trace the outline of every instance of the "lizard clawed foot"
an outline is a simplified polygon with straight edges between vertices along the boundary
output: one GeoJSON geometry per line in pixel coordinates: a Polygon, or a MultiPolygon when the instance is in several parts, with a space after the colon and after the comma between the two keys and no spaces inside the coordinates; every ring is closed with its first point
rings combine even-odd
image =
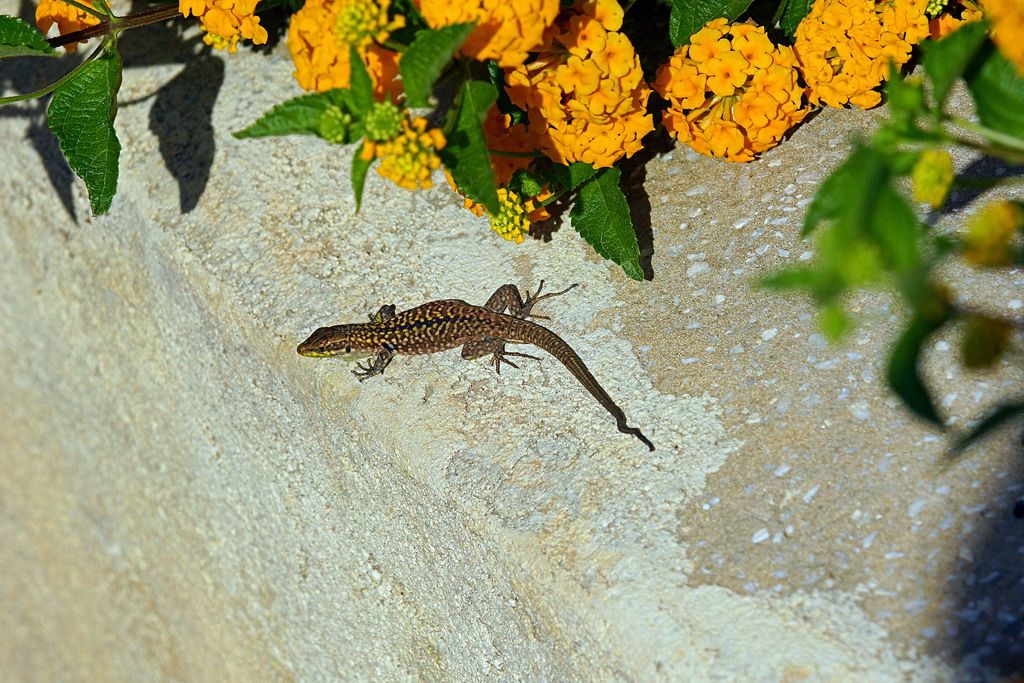
{"type": "Polygon", "coordinates": [[[368,362],[366,363],[356,363],[356,369],[352,370],[352,372],[360,382],[362,382],[379,373],[375,371],[374,366],[368,362]]]}
{"type": "Polygon", "coordinates": [[[502,351],[495,352],[492,357],[492,362],[498,375],[500,372],[500,367],[503,362],[516,369],[519,369],[519,366],[507,358],[511,356],[523,357],[539,361],[541,360],[540,358],[532,355],[518,352],[502,351]]]}
{"type": "Polygon", "coordinates": [[[541,280],[536,291],[532,294],[527,291],[527,296],[522,307],[522,315],[542,319],[550,319],[549,316],[534,314],[530,313],[533,307],[542,300],[564,294],[578,286],[577,282],[562,290],[541,295],[545,280],[541,280]]]}

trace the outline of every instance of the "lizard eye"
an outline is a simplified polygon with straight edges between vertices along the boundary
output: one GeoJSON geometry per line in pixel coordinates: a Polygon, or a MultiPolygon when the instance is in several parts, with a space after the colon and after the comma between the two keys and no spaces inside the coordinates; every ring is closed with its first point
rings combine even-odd
{"type": "Polygon", "coordinates": [[[351,353],[352,349],[351,350],[351,346],[346,346],[346,353],[351,353]]]}

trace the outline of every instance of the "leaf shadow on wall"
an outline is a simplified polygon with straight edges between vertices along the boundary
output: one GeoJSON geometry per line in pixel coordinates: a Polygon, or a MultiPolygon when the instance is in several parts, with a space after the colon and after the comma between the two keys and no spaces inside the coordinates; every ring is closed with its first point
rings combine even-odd
{"type": "MultiPolygon", "coordinates": [[[[77,223],[73,193],[74,175],[60,150],[58,142],[47,127],[46,112],[50,97],[45,97],[0,107],[0,117],[29,119],[29,126],[24,137],[38,154],[52,186],[61,204],[71,219],[77,223]]],[[[32,92],[58,80],[81,62],[85,55],[80,51],[73,57],[43,58],[28,57],[6,60],[0,76],[0,89],[7,93],[25,93],[32,92]]],[[[28,0],[22,0],[17,13],[19,18],[34,26],[35,3],[28,0]]]]}
{"type": "Polygon", "coordinates": [[[156,83],[153,94],[131,101],[122,101],[121,106],[131,106],[153,98],[149,113],[149,129],[157,138],[164,165],[178,184],[180,211],[185,214],[194,209],[202,195],[209,179],[215,151],[212,112],[224,80],[225,64],[192,28],[193,23],[177,19],[166,23],[147,26],[132,32],[119,41],[125,65],[125,80],[130,79],[132,69],[179,63],[184,67],[169,81],[156,83]]]}
{"type": "MultiPolygon", "coordinates": [[[[953,621],[946,624],[945,632],[952,638],[952,650],[959,665],[959,681],[986,680],[992,673],[1010,680],[1019,680],[1024,673],[1024,527],[1024,446],[1019,421],[1014,428],[1016,457],[1004,480],[1003,494],[996,498],[971,521],[977,525],[961,552],[963,570],[951,574],[961,580],[961,586],[952,589],[949,601],[953,621]]],[[[977,453],[968,453],[966,461],[952,466],[961,469],[967,477],[971,458],[985,458],[980,448],[977,453]]]]}

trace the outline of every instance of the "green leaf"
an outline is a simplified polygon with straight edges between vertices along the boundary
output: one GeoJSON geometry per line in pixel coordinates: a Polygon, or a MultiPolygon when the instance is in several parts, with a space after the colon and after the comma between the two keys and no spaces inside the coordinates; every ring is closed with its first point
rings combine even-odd
{"type": "Polygon", "coordinates": [[[373,92],[373,86],[371,78],[358,52],[354,47],[350,47],[350,93],[349,97],[352,113],[361,119],[375,103],[373,92]]]}
{"type": "Polygon", "coordinates": [[[120,147],[113,125],[116,114],[116,97],[121,81],[121,57],[115,49],[108,47],[101,56],[85,64],[55,92],[48,108],[48,124],[71,168],[85,183],[89,193],[91,208],[95,214],[105,213],[109,208],[116,190],[120,147]]]}
{"type": "Polygon", "coordinates": [[[1015,401],[1001,404],[992,411],[968,433],[960,437],[951,449],[951,455],[956,456],[991,431],[1012,419],[1024,413],[1024,401],[1015,401]]]}
{"type": "Polygon", "coordinates": [[[850,326],[850,320],[841,304],[836,300],[820,308],[818,318],[819,326],[827,339],[831,342],[835,342],[841,339],[844,334],[850,326]]]}
{"type": "Polygon", "coordinates": [[[822,183],[808,208],[801,235],[805,236],[814,230],[821,222],[840,218],[850,207],[851,194],[857,193],[862,195],[867,191],[868,185],[878,183],[880,173],[884,172],[881,157],[872,149],[858,143],[846,161],[840,166],[822,183]]]}
{"type": "Polygon", "coordinates": [[[349,109],[348,103],[349,99],[347,90],[336,89],[324,92],[298,96],[275,106],[247,128],[232,133],[238,139],[295,134],[320,134],[321,119],[331,106],[335,106],[345,110],[349,109]]]}
{"type": "Polygon", "coordinates": [[[37,28],[16,17],[0,15],[0,58],[24,56],[54,56],[58,53],[50,46],[45,37],[37,28]]]}
{"type": "Polygon", "coordinates": [[[361,205],[361,201],[367,173],[373,162],[373,159],[367,160],[362,159],[362,152],[365,145],[361,142],[356,150],[352,160],[351,179],[356,206],[357,214],[361,205]]]}
{"type": "Polygon", "coordinates": [[[963,25],[956,31],[940,41],[927,41],[923,42],[924,56],[923,65],[932,85],[932,90],[936,107],[942,109],[953,82],[964,73],[979,48],[986,38],[988,27],[987,22],[979,21],[963,25]]]}
{"type": "Polygon", "coordinates": [[[575,189],[582,183],[590,179],[595,175],[596,171],[592,165],[584,162],[575,162],[569,165],[553,165],[546,173],[547,177],[565,191],[571,191],[575,189]]]}
{"type": "Polygon", "coordinates": [[[810,11],[813,4],[813,0],[789,0],[780,20],[780,26],[787,36],[791,38],[795,37],[795,33],[800,22],[810,11]]]}
{"type": "Polygon", "coordinates": [[[489,78],[491,82],[497,90],[498,94],[497,104],[500,112],[509,116],[511,125],[528,123],[528,117],[527,112],[512,103],[505,89],[505,81],[503,69],[499,66],[495,60],[491,59],[486,62],[489,78]]]}
{"type": "Polygon", "coordinates": [[[930,396],[921,379],[919,371],[919,359],[923,345],[929,336],[943,324],[946,318],[935,320],[918,315],[911,322],[897,341],[892,350],[887,370],[887,380],[890,387],[901,398],[908,408],[920,417],[941,427],[941,421],[930,396]]]}
{"type": "Polygon", "coordinates": [[[597,173],[595,177],[580,188],[570,214],[572,226],[601,256],[620,265],[628,276],[639,281],[643,279],[643,272],[639,260],[639,248],[626,199],[619,185],[620,169],[612,167],[603,169],[597,173]]]}
{"type": "Polygon", "coordinates": [[[692,35],[698,31],[710,20],[723,17],[731,21],[740,16],[750,5],[752,0],[672,0],[671,11],[669,21],[669,37],[674,47],[679,47],[688,44],[692,35]]]}
{"type": "Polygon", "coordinates": [[[527,198],[535,197],[541,193],[544,188],[544,179],[525,169],[520,169],[514,173],[508,184],[509,189],[522,197],[527,198]]]}
{"type": "Polygon", "coordinates": [[[491,213],[498,213],[500,208],[486,140],[482,128],[482,124],[490,107],[494,104],[497,94],[493,85],[484,81],[469,80],[464,83],[457,96],[453,107],[449,110],[445,134],[448,143],[440,152],[441,158],[461,192],[470,199],[482,205],[491,213]]]}
{"type": "Polygon", "coordinates": [[[472,23],[463,23],[448,26],[438,29],[420,31],[410,46],[402,55],[399,65],[409,108],[429,107],[428,98],[431,92],[434,82],[451,59],[455,51],[459,48],[476,26],[472,23]]]}
{"type": "Polygon", "coordinates": [[[965,75],[965,79],[975,101],[977,114],[982,124],[998,131],[1020,137],[1024,137],[1024,80],[1017,74],[1016,67],[988,42],[980,52],[965,75]]]}

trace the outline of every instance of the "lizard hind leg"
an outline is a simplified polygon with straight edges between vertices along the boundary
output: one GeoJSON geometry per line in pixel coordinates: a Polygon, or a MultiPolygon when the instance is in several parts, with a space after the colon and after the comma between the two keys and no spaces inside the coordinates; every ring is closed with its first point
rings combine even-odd
{"type": "Polygon", "coordinates": [[[499,375],[502,362],[518,370],[518,366],[507,357],[512,356],[529,358],[540,361],[539,357],[523,353],[513,352],[504,350],[506,343],[503,339],[491,337],[484,338],[468,342],[463,345],[461,355],[465,360],[473,360],[491,353],[492,357],[491,363],[499,375]]]}
{"type": "Polygon", "coordinates": [[[540,301],[547,298],[561,295],[578,286],[578,284],[573,284],[563,290],[542,295],[540,294],[545,282],[541,279],[537,291],[531,294],[528,289],[525,301],[515,284],[507,284],[500,287],[494,292],[483,306],[488,309],[498,313],[504,313],[507,308],[509,315],[518,318],[524,318],[531,317],[549,320],[548,316],[532,314],[532,308],[540,301]]]}

